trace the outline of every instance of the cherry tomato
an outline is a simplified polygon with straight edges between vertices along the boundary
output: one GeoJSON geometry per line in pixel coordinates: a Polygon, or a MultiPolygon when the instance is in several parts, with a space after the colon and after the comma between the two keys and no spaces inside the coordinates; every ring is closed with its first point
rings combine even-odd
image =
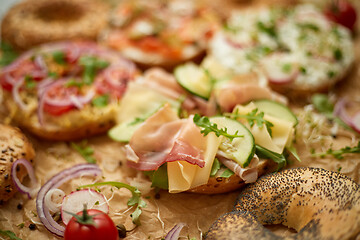
{"type": "MultiPolygon", "coordinates": [[[[94,209],[86,210],[88,215],[91,216],[95,225],[86,225],[79,223],[77,219],[74,217],[70,220],[66,227],[64,235],[65,240],[105,240],[103,239],[110,240],[118,240],[118,232],[116,227],[114,223],[110,217],[105,213],[99,210],[94,209]]],[[[81,216],[83,215],[83,210],[76,215],[81,216]]]]}
{"type": "Polygon", "coordinates": [[[354,31],[355,24],[357,19],[357,14],[355,9],[348,0],[331,0],[331,1],[330,5],[326,7],[325,12],[325,14],[329,19],[346,27],[352,31],[354,31]]]}

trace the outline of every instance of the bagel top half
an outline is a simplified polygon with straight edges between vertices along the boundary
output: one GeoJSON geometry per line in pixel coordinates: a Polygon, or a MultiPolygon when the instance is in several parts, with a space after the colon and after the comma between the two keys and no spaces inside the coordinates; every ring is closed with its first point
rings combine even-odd
{"type": "Polygon", "coordinates": [[[21,50],[25,50],[43,43],[64,40],[72,40],[76,39],[89,40],[96,40],[99,33],[107,24],[107,20],[108,6],[101,1],[88,0],[54,0],[50,1],[46,0],[39,0],[35,1],[23,1],[13,6],[7,13],[3,19],[1,29],[2,40],[9,43],[16,49],[21,50]]]}

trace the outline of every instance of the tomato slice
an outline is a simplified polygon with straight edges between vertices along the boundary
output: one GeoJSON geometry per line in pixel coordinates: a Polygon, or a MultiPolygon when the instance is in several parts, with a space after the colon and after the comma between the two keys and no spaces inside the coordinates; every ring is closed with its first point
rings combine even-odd
{"type": "Polygon", "coordinates": [[[79,90],[77,87],[65,86],[64,81],[59,81],[47,90],[44,97],[44,105],[43,110],[49,114],[57,116],[65,113],[75,108],[74,104],[71,101],[71,96],[76,96],[79,94],[79,90]]]}
{"type": "Polygon", "coordinates": [[[172,59],[177,59],[181,58],[181,52],[180,48],[175,48],[170,46],[162,41],[158,38],[153,36],[147,36],[145,37],[132,42],[134,46],[135,45],[139,48],[146,52],[154,52],[159,53],[163,56],[172,59]]]}

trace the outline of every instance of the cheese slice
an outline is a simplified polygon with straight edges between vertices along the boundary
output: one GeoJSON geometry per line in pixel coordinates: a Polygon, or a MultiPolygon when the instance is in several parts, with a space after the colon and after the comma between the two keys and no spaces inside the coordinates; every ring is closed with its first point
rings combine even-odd
{"type": "MultiPolygon", "coordinates": [[[[289,142],[291,142],[294,131],[293,124],[289,121],[264,114],[264,119],[272,123],[274,127],[271,127],[272,133],[271,137],[265,125],[260,127],[255,123],[251,128],[247,120],[239,119],[246,126],[247,126],[253,135],[255,140],[255,143],[274,152],[281,154],[289,142]]],[[[250,103],[245,106],[237,105],[234,110],[234,113],[236,110],[238,114],[246,115],[256,108],[255,103],[250,103]]]]}

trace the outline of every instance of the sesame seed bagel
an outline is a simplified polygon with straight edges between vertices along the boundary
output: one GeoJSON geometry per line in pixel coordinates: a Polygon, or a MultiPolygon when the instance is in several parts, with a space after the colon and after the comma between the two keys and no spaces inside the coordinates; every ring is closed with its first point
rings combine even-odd
{"type": "Polygon", "coordinates": [[[17,49],[21,50],[25,50],[42,43],[61,40],[78,39],[88,39],[95,40],[100,30],[106,26],[107,22],[107,7],[102,1],[72,0],[38,0],[36,1],[24,1],[16,5],[9,10],[2,21],[2,39],[10,44],[17,49]]]}
{"type": "MultiPolygon", "coordinates": [[[[17,128],[12,127],[7,125],[0,124],[0,202],[6,201],[10,199],[17,191],[17,190],[12,180],[11,173],[11,169],[13,164],[17,159],[24,158],[32,163],[35,155],[35,152],[32,145],[23,133],[17,128]]],[[[21,180],[27,175],[27,171],[22,165],[18,165],[17,176],[21,180]]]]}
{"type": "Polygon", "coordinates": [[[222,216],[213,224],[206,235],[206,239],[284,239],[266,229],[263,225],[280,224],[296,230],[298,232],[285,239],[356,239],[360,233],[360,188],[358,184],[342,174],[318,168],[295,168],[264,176],[255,183],[249,186],[239,195],[233,211],[222,216]]]}

